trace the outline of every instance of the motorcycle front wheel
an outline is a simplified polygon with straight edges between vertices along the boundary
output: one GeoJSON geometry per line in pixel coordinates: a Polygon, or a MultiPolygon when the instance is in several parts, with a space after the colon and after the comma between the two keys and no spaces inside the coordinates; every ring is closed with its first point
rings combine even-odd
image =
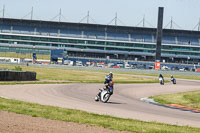
{"type": "Polygon", "coordinates": [[[109,92],[108,94],[107,92],[103,97],[102,102],[105,103],[109,100],[110,96],[109,92]]]}

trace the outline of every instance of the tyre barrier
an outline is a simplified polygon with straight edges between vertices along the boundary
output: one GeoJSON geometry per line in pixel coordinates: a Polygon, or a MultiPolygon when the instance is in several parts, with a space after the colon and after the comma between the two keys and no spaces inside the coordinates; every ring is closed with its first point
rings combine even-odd
{"type": "Polygon", "coordinates": [[[0,71],[0,81],[27,81],[36,80],[36,72],[22,71],[0,71]]]}

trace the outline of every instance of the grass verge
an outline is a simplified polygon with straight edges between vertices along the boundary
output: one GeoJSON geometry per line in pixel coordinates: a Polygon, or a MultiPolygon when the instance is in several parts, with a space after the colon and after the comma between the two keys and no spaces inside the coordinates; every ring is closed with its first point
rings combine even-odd
{"type": "Polygon", "coordinates": [[[159,95],[151,97],[152,98],[157,102],[163,104],[177,104],[182,105],[188,107],[196,108],[200,109],[200,90],[196,90],[198,91],[182,92],[183,93],[169,94],[159,95]]]}
{"type": "Polygon", "coordinates": [[[19,81],[21,82],[17,81],[6,81],[4,82],[0,82],[0,85],[15,85],[30,84],[65,84],[76,83],[74,82],[58,82],[54,81],[56,82],[46,81],[19,81]]]}
{"type": "MultiPolygon", "coordinates": [[[[23,53],[9,52],[0,52],[0,57],[4,57],[15,58],[25,58],[32,59],[32,53],[23,53]]],[[[37,54],[37,59],[49,60],[50,58],[50,53],[49,55],[37,54]]]]}
{"type": "MultiPolygon", "coordinates": [[[[194,75],[175,75],[173,74],[174,77],[178,79],[185,79],[196,80],[200,80],[200,76],[194,75]]],[[[119,74],[123,74],[136,75],[140,75],[149,76],[158,77],[159,75],[158,74],[146,73],[132,73],[122,72],[118,72],[119,74]]],[[[170,78],[172,74],[162,74],[164,77],[165,79],[166,77],[170,78]]]]}
{"type": "MultiPolygon", "coordinates": [[[[39,67],[25,66],[21,66],[22,70],[25,71],[33,71],[37,73],[37,77],[35,77],[39,80],[54,80],[56,81],[61,80],[70,82],[87,83],[104,83],[105,75],[108,73],[104,72],[101,72],[85,70],[66,69],[62,68],[49,68],[39,67]]],[[[150,78],[136,77],[129,75],[118,75],[113,77],[115,78],[113,79],[115,83],[158,83],[158,80],[150,78]]],[[[12,65],[5,65],[1,64],[0,67],[0,68],[9,69],[13,69],[16,67],[12,65]]]]}
{"type": "Polygon", "coordinates": [[[165,124],[153,122],[145,122],[137,120],[114,117],[106,115],[100,115],[86,112],[78,110],[69,109],[50,106],[46,106],[32,103],[24,102],[16,100],[12,100],[3,98],[0,98],[0,110],[4,111],[13,112],[20,114],[30,115],[34,117],[41,117],[49,119],[66,121],[67,122],[72,122],[86,124],[99,126],[107,128],[114,130],[127,131],[135,132],[162,133],[170,132],[171,133],[176,133],[180,132],[183,133],[196,133],[200,132],[200,128],[195,128],[187,126],[180,126],[165,124]]]}

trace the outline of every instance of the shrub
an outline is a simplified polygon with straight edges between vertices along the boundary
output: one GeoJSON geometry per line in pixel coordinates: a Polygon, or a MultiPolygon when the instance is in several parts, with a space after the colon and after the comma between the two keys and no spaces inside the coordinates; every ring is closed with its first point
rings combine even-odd
{"type": "Polygon", "coordinates": [[[18,71],[22,71],[22,68],[19,66],[14,66],[16,67],[12,70],[18,71]]]}

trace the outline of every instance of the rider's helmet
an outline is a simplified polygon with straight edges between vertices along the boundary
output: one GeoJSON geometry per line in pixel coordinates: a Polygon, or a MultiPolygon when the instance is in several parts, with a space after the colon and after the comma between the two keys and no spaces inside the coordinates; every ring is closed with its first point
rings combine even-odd
{"type": "Polygon", "coordinates": [[[111,72],[109,74],[111,80],[113,77],[113,73],[111,72]]]}

